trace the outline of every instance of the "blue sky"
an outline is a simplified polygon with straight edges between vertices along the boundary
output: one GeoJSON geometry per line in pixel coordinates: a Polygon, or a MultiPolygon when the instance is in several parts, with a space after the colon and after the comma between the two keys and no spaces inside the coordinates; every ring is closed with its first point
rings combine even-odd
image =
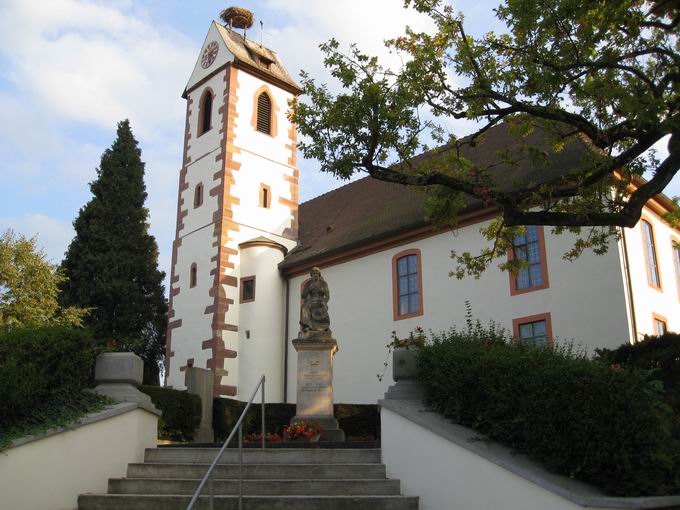
{"type": "MultiPolygon", "coordinates": [[[[90,196],[88,184],[94,178],[100,155],[113,141],[117,121],[129,117],[146,163],[147,202],[151,215],[151,230],[159,243],[161,269],[168,272],[175,225],[176,196],[184,126],[184,101],[180,96],[211,22],[228,3],[209,0],[0,0],[0,232],[9,227],[27,236],[37,235],[39,243],[54,262],[59,262],[74,233],[70,224],[90,196]]],[[[294,77],[303,68],[322,81],[327,79],[317,45],[333,36],[343,43],[356,42],[363,50],[388,58],[381,41],[401,33],[406,25],[425,30],[431,27],[429,19],[402,8],[403,0],[357,0],[329,1],[307,0],[241,0],[238,5],[251,9],[265,24],[264,43],[278,52],[294,77]]],[[[464,13],[471,34],[500,28],[491,11],[498,0],[465,0],[454,5],[464,13]]],[[[343,184],[317,171],[313,161],[301,161],[301,197],[303,201],[343,184]]],[[[460,121],[448,126],[458,134],[470,132],[470,125],[460,121]]],[[[668,194],[680,194],[680,181],[676,178],[668,194]]],[[[250,37],[260,38],[257,21],[250,37]]]]}

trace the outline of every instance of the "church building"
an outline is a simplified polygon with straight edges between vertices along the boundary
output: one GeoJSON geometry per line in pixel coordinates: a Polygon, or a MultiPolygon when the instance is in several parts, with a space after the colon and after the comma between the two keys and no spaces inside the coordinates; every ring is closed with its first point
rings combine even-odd
{"type": "MultiPolygon", "coordinates": [[[[586,252],[573,263],[562,258],[576,240],[571,234],[552,235],[549,227],[531,226],[515,243],[514,254],[529,260],[528,268],[513,276],[492,266],[479,279],[451,277],[451,250],[479,252],[486,242],[478,230],[499,214],[497,209],[471,200],[455,230],[437,230],[425,220],[423,192],[365,177],[299,205],[295,126],[287,118],[288,103],[301,92],[275,52],[246,38],[243,32],[213,21],[184,93],[186,114],[183,160],[179,181],[176,233],[172,254],[169,322],[166,349],[166,385],[184,389],[184,371],[191,366],[211,369],[214,374],[214,395],[246,400],[263,373],[266,377],[268,402],[295,402],[297,356],[291,342],[298,335],[302,286],[313,267],[319,267],[330,289],[330,326],[340,348],[334,359],[335,402],[376,403],[392,382],[389,374],[380,381],[392,331],[402,339],[417,327],[439,331],[465,324],[466,301],[481,322],[493,321],[513,332],[518,340],[548,347],[557,341],[573,341],[589,350],[617,345],[668,330],[680,331],[680,231],[666,223],[661,216],[675,207],[669,199],[661,195],[650,201],[640,222],[623,233],[604,256],[586,252]]],[[[508,186],[558,177],[577,162],[583,148],[574,145],[551,158],[548,168],[513,167],[508,186]]],[[[466,157],[479,162],[516,143],[506,125],[496,126],[466,157]]],[[[525,143],[541,144],[541,133],[533,133],[525,143]]]]}

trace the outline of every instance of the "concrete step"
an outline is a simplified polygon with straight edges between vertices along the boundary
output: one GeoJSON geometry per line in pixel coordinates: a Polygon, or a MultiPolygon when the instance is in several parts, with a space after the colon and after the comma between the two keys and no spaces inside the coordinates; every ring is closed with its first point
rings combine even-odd
{"type": "MultiPolygon", "coordinates": [[[[323,463],[327,464],[368,463],[381,463],[381,454],[379,449],[248,449],[243,451],[243,462],[253,464],[304,464],[323,463]]],[[[171,463],[175,464],[190,463],[205,464],[213,461],[219,450],[212,448],[155,448],[145,450],[145,462],[156,463],[171,463]]],[[[220,463],[229,464],[238,463],[238,451],[229,449],[223,453],[220,463]]]]}
{"type": "MultiPolygon", "coordinates": [[[[379,440],[373,441],[352,441],[334,442],[328,441],[318,442],[286,441],[266,442],[266,448],[303,449],[363,449],[367,448],[372,449],[380,448],[381,444],[379,440]]],[[[160,445],[159,448],[221,448],[223,443],[193,443],[189,444],[168,444],[160,445]]],[[[261,443],[257,442],[243,442],[243,448],[261,448],[261,443]]],[[[234,439],[227,448],[236,448],[239,446],[234,439]]]]}
{"type": "MultiPolygon", "coordinates": [[[[243,510],[271,510],[276,509],[301,510],[418,510],[418,497],[390,496],[243,496],[243,510]]],[[[78,497],[79,510],[185,510],[191,498],[190,496],[174,495],[92,495],[86,494],[78,497]]],[[[215,496],[214,501],[214,509],[219,510],[236,510],[238,506],[238,497],[232,496],[215,496]]],[[[204,495],[195,508],[204,510],[209,508],[208,498],[204,495]]]]}
{"type": "MultiPolygon", "coordinates": [[[[272,496],[284,495],[318,496],[388,495],[400,495],[400,480],[377,479],[332,480],[251,480],[243,479],[243,495],[272,496]]],[[[108,483],[108,494],[116,494],[193,495],[200,482],[199,479],[124,479],[110,479],[108,483]]],[[[235,480],[213,480],[213,495],[237,495],[239,482],[235,480]]],[[[207,486],[203,494],[208,494],[207,486]]]]}
{"type": "MultiPolygon", "coordinates": [[[[243,476],[247,479],[277,479],[281,480],[310,479],[386,479],[386,473],[385,466],[381,464],[243,464],[243,476]]],[[[127,478],[167,478],[200,479],[205,475],[210,464],[133,463],[128,465],[127,478]]],[[[232,479],[238,477],[238,464],[221,464],[216,466],[214,473],[214,479],[232,479]]]]}

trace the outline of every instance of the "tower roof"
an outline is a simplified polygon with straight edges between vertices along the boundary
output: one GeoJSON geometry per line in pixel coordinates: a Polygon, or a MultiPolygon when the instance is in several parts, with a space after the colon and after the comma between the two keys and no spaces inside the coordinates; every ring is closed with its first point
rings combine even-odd
{"type": "MultiPolygon", "coordinates": [[[[365,177],[301,204],[299,208],[299,243],[278,266],[284,272],[317,263],[322,258],[419,228],[434,229],[426,218],[425,205],[426,195],[422,189],[378,180],[371,177],[365,177]]],[[[580,165],[589,148],[580,138],[560,152],[550,152],[549,161],[533,161],[529,154],[522,156],[515,164],[505,163],[496,165],[490,171],[499,187],[504,190],[511,190],[537,183],[558,182],[561,177],[580,165]]],[[[496,161],[508,150],[518,146],[548,147],[545,134],[538,128],[523,140],[513,133],[508,124],[504,123],[490,129],[475,147],[465,146],[462,150],[463,155],[479,166],[484,167],[496,161]]],[[[461,214],[473,213],[485,209],[485,203],[468,195],[466,199],[467,205],[461,214]]],[[[414,166],[437,155],[445,146],[436,150],[424,153],[410,160],[414,166]]]]}
{"type": "MultiPolygon", "coordinates": [[[[285,68],[277,54],[272,50],[246,38],[244,34],[233,29],[228,28],[219,22],[214,20],[203,47],[211,40],[218,39],[227,48],[226,57],[219,57],[215,65],[221,66],[229,62],[233,62],[238,66],[270,82],[295,94],[299,94],[302,90],[285,68]]],[[[200,59],[183,93],[183,97],[209,72],[217,68],[213,66],[208,70],[200,68],[200,59]]],[[[220,55],[225,53],[221,50],[220,55]]]]}
{"type": "Polygon", "coordinates": [[[243,35],[216,22],[217,27],[224,40],[229,50],[234,55],[237,62],[253,68],[257,71],[281,81],[300,92],[300,88],[287,71],[280,60],[278,56],[274,51],[248,39],[243,35]]]}

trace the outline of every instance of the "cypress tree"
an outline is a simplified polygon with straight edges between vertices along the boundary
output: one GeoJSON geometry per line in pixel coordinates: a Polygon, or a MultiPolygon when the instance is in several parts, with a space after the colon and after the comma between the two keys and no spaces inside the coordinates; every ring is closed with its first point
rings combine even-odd
{"type": "Polygon", "coordinates": [[[160,364],[163,357],[167,316],[167,304],[163,287],[164,272],[158,270],[158,249],[155,239],[148,231],[148,209],[144,206],[147,195],[144,182],[144,164],[141,159],[141,152],[131,130],[129,120],[118,123],[117,137],[112,146],[103,153],[96,180],[89,184],[93,197],[80,211],[73,224],[76,234],[69,246],[62,267],[67,280],[62,284],[62,300],[64,305],[87,307],[92,309],[85,320],[99,342],[118,351],[133,351],[144,360],[144,379],[146,384],[158,384],[160,364]]]}

